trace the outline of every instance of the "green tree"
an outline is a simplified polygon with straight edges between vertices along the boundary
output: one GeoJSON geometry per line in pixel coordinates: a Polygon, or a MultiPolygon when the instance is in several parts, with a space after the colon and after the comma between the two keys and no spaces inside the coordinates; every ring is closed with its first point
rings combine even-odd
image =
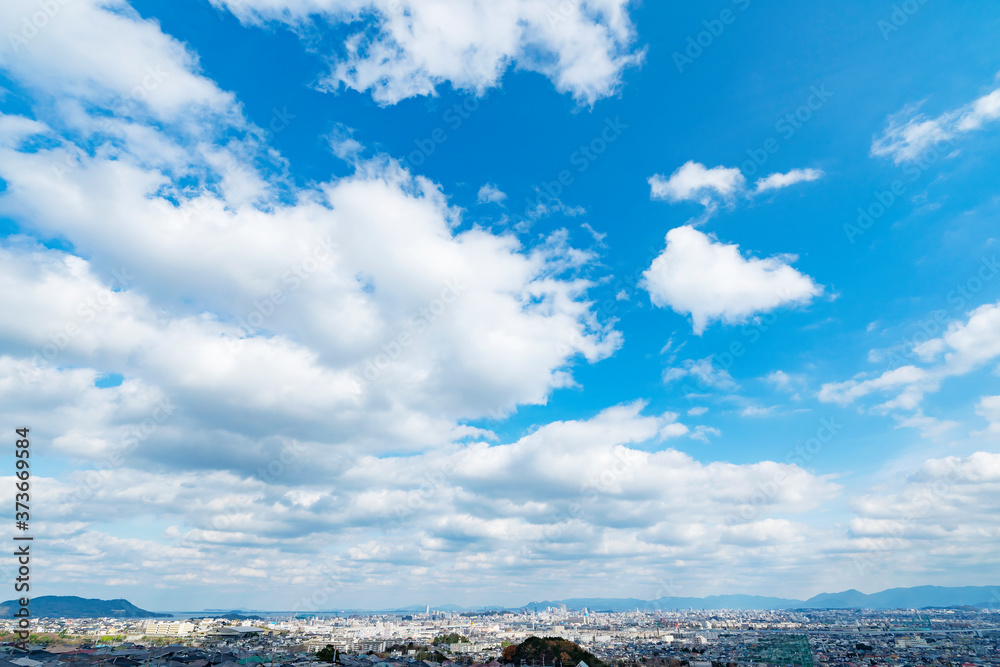
{"type": "Polygon", "coordinates": [[[543,663],[551,665],[558,661],[565,667],[571,667],[583,661],[590,667],[605,667],[604,663],[595,656],[574,643],[559,637],[530,637],[520,644],[510,646],[505,648],[502,654],[504,661],[519,665],[523,659],[526,664],[543,663]]]}
{"type": "Polygon", "coordinates": [[[327,644],[325,647],[317,652],[316,656],[319,661],[329,663],[339,663],[339,652],[333,645],[327,644]]]}
{"type": "Polygon", "coordinates": [[[441,635],[434,638],[432,642],[433,645],[450,644],[465,643],[469,642],[468,638],[453,632],[447,635],[441,635]]]}

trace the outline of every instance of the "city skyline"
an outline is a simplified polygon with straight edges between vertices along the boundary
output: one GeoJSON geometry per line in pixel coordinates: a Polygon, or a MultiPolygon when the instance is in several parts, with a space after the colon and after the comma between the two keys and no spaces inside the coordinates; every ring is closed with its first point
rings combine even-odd
{"type": "MultiPolygon", "coordinates": [[[[145,608],[263,607],[384,608],[392,604],[521,604],[540,597],[693,597],[739,594],[805,599],[821,592],[993,584],[1000,569],[1000,389],[1000,288],[997,238],[1000,156],[1000,8],[982,3],[844,2],[830,8],[724,0],[696,6],[622,0],[191,0],[13,0],[0,6],[0,418],[12,443],[15,428],[31,427],[31,593],[128,599],[145,608]]],[[[0,464],[10,494],[15,484],[12,456],[0,464]]]]}

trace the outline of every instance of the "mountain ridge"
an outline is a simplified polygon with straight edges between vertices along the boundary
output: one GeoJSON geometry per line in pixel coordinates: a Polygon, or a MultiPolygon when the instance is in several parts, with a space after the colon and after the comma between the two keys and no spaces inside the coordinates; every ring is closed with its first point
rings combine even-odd
{"type": "Polygon", "coordinates": [[[869,594],[852,589],[835,593],[820,593],[806,600],[750,595],[735,594],[700,597],[665,597],[653,600],[642,600],[635,598],[573,598],[532,602],[517,608],[527,608],[566,605],[568,610],[579,610],[585,607],[597,611],[605,610],[618,611],[633,609],[653,610],[658,609],[783,609],[856,608],[878,609],[968,606],[983,608],[1000,608],[1000,586],[977,586],[947,587],[926,585],[906,588],[893,588],[869,594]]]}
{"type": "MultiPolygon", "coordinates": [[[[50,595],[31,598],[28,607],[32,618],[52,617],[85,618],[115,617],[122,618],[169,618],[173,615],[148,611],[137,607],[125,599],[104,600],[93,598],[84,598],[76,596],[56,596],[50,595]]],[[[0,604],[0,618],[13,618],[20,605],[18,600],[8,600],[0,604]]]]}

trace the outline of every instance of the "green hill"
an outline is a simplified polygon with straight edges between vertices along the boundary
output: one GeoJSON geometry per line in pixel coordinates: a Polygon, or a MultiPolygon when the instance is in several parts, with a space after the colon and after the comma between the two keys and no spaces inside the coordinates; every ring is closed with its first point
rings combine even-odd
{"type": "MultiPolygon", "coordinates": [[[[32,618],[54,617],[77,618],[96,618],[107,617],[130,618],[170,618],[171,614],[162,614],[140,609],[124,599],[106,600],[84,598],[73,596],[41,596],[30,600],[29,608],[32,618]]],[[[15,613],[20,607],[17,600],[10,600],[0,604],[0,618],[13,618],[15,613]]]]}
{"type": "Polygon", "coordinates": [[[505,648],[503,654],[504,663],[512,663],[516,666],[520,666],[523,660],[526,665],[555,665],[557,661],[564,667],[574,667],[581,661],[585,662],[589,667],[605,667],[604,663],[595,656],[578,645],[565,639],[557,637],[548,637],[542,638],[531,636],[522,643],[505,648]]]}

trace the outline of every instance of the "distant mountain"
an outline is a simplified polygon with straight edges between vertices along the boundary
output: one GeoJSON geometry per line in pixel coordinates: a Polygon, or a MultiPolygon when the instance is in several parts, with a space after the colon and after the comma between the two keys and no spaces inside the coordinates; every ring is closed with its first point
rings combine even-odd
{"type": "Polygon", "coordinates": [[[908,588],[895,588],[868,595],[852,589],[841,593],[817,595],[807,601],[804,606],[816,608],[820,607],[837,608],[870,608],[874,609],[940,607],[959,606],[965,605],[978,607],[1000,608],[1000,587],[994,586],[988,587],[978,586],[955,587],[919,586],[908,588]]]}
{"type": "Polygon", "coordinates": [[[872,594],[865,594],[853,589],[837,593],[822,593],[805,601],[784,598],[744,595],[717,595],[700,598],[692,597],[666,597],[653,600],[642,600],[634,598],[575,598],[560,600],[532,602],[521,607],[528,609],[554,607],[565,604],[568,610],[578,611],[586,608],[596,611],[696,609],[798,609],[821,608],[855,608],[878,609],[971,606],[981,608],[1000,608],[1000,586],[958,587],[920,586],[909,588],[895,588],[872,594]]]}
{"type": "MultiPolygon", "coordinates": [[[[171,614],[162,614],[140,609],[124,599],[106,600],[84,598],[73,596],[40,596],[30,600],[29,608],[32,618],[51,617],[84,618],[114,617],[125,618],[169,618],[171,614]]],[[[0,618],[12,618],[20,606],[17,600],[10,600],[0,604],[0,618]]]]}
{"type": "Polygon", "coordinates": [[[258,615],[248,614],[244,614],[237,610],[225,612],[215,612],[211,615],[215,618],[221,618],[234,621],[251,620],[264,620],[264,618],[258,615]]]}

